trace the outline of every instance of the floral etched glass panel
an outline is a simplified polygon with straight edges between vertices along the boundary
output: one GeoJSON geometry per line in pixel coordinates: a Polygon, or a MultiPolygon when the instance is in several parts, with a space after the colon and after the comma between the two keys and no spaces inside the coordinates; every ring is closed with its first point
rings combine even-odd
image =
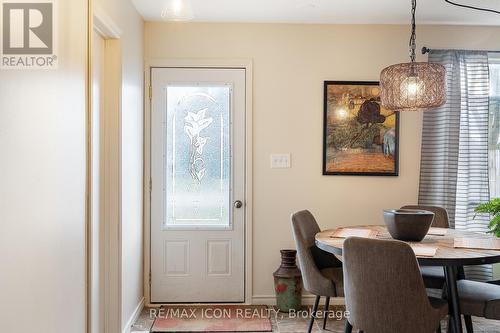
{"type": "Polygon", "coordinates": [[[165,190],[165,222],[167,226],[218,226],[225,227],[229,226],[230,188],[230,87],[225,85],[217,86],[180,86],[172,85],[167,88],[166,132],[165,167],[166,179],[165,190]]]}

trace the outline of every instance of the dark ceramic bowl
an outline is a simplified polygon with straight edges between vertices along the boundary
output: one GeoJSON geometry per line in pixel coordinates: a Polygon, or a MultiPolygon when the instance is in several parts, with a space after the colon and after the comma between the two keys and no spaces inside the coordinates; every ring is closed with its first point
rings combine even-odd
{"type": "Polygon", "coordinates": [[[434,218],[434,213],[429,211],[421,210],[402,209],[390,210],[384,210],[384,220],[388,230],[392,238],[403,241],[412,241],[419,242],[423,240],[430,228],[434,218]]]}

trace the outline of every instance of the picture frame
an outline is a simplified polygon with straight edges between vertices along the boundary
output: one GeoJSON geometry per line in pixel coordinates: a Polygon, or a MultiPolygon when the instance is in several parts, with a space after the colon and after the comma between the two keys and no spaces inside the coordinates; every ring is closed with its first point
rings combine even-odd
{"type": "Polygon", "coordinates": [[[323,151],[323,175],[393,176],[399,176],[399,135],[400,117],[399,112],[390,111],[383,108],[380,103],[380,87],[378,81],[324,81],[323,151]]]}

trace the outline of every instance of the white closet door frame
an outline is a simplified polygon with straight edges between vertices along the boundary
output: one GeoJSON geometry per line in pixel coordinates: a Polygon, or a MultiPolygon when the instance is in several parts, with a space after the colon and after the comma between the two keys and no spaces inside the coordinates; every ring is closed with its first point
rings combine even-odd
{"type": "Polygon", "coordinates": [[[246,127],[245,148],[246,159],[245,166],[245,192],[246,202],[245,223],[245,304],[251,304],[253,295],[252,284],[252,275],[253,271],[252,266],[252,225],[253,200],[252,177],[253,173],[252,166],[253,156],[252,151],[252,97],[253,73],[251,60],[190,60],[168,59],[148,59],[145,65],[145,88],[144,143],[144,229],[144,289],[145,305],[151,307],[158,307],[158,304],[151,304],[150,294],[151,250],[151,242],[150,238],[151,224],[150,180],[151,178],[150,170],[151,164],[151,128],[150,124],[151,120],[151,67],[183,68],[230,68],[245,69],[246,76],[245,107],[246,111],[245,118],[246,127]]]}
{"type": "MultiPolygon", "coordinates": [[[[120,140],[121,126],[120,116],[121,106],[121,87],[122,83],[121,70],[121,60],[122,52],[120,39],[122,32],[109,16],[98,6],[89,6],[89,39],[96,31],[105,41],[104,59],[103,86],[102,93],[103,104],[101,121],[104,132],[101,138],[103,152],[102,161],[103,167],[100,171],[101,183],[100,204],[102,208],[103,221],[107,222],[104,229],[104,255],[100,258],[104,263],[104,283],[102,292],[104,292],[104,307],[103,312],[104,328],[106,332],[121,332],[122,328],[121,265],[121,169],[120,165],[121,155],[121,144],[120,140]]],[[[92,277],[92,248],[96,240],[92,237],[93,230],[91,205],[87,204],[86,257],[86,282],[86,310],[87,332],[91,331],[93,305],[91,301],[92,286],[96,283],[92,277]]],[[[92,163],[92,115],[94,111],[92,107],[92,91],[89,86],[88,96],[89,112],[87,123],[87,147],[88,151],[87,162],[87,201],[91,202],[94,189],[92,186],[93,178],[91,167],[92,163]]],[[[93,41],[89,40],[88,63],[89,68],[88,77],[89,84],[93,83],[92,71],[93,41]]]]}

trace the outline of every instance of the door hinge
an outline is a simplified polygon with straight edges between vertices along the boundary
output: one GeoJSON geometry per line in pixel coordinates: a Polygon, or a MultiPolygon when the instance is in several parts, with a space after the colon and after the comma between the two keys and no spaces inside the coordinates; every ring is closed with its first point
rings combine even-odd
{"type": "Polygon", "coordinates": [[[149,285],[151,285],[152,277],[151,272],[149,272],[149,285]]]}
{"type": "Polygon", "coordinates": [[[151,194],[152,190],[152,180],[150,177],[149,184],[149,191],[151,194]]]}
{"type": "Polygon", "coordinates": [[[149,99],[152,100],[152,86],[149,86],[149,99]]]}

